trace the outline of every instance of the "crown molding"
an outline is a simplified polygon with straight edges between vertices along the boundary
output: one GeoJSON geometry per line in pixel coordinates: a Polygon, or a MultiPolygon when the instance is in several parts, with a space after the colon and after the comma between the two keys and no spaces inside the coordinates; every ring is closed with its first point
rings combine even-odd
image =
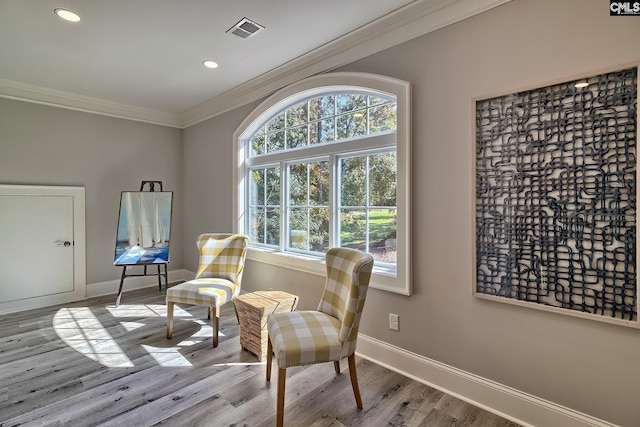
{"type": "Polygon", "coordinates": [[[177,128],[184,128],[182,118],[179,114],[163,112],[117,103],[73,93],[51,89],[35,85],[0,78],[0,98],[5,98],[85,112],[143,122],[177,128]]]}
{"type": "Polygon", "coordinates": [[[181,114],[177,114],[127,105],[81,95],[0,78],[0,97],[137,121],[182,129],[265,97],[286,86],[302,79],[332,70],[493,8],[513,0],[418,0],[354,31],[215,97],[181,114]]]}
{"type": "Polygon", "coordinates": [[[290,84],[313,75],[329,71],[444,27],[511,1],[512,0],[450,0],[436,1],[418,0],[348,34],[324,45],[281,66],[209,100],[187,111],[182,115],[184,126],[188,127],[251,102],[261,99],[290,84]]]}

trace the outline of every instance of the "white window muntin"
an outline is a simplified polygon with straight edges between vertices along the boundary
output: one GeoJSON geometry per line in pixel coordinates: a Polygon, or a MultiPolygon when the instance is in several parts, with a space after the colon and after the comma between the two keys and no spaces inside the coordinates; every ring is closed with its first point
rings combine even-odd
{"type": "MultiPolygon", "coordinates": [[[[263,121],[250,135],[246,140],[249,145],[251,140],[261,129],[265,135],[277,132],[276,131],[267,131],[266,127],[278,116],[284,113],[294,106],[307,101],[307,119],[304,124],[292,126],[287,126],[286,119],[282,129],[279,129],[278,132],[311,124],[323,120],[332,118],[337,120],[337,118],[358,112],[362,112],[366,113],[366,133],[363,138],[380,133],[370,134],[370,117],[369,112],[375,108],[392,103],[396,105],[396,97],[390,94],[370,89],[364,90],[351,87],[341,87],[341,89],[337,89],[319,92],[314,90],[309,92],[312,94],[302,98],[298,98],[280,110],[274,112],[263,121]],[[334,110],[333,114],[325,116],[319,119],[309,119],[309,111],[308,102],[319,97],[327,97],[329,96],[335,96],[334,103],[334,110]],[[337,98],[340,95],[354,95],[367,96],[367,103],[366,107],[338,113],[337,98]],[[386,102],[375,104],[369,104],[369,98],[375,98],[384,99],[386,102]]],[[[337,134],[338,129],[334,122],[334,140],[327,143],[341,142],[346,139],[338,139],[337,134]]],[[[249,157],[255,157],[270,153],[263,153],[257,154],[252,152],[250,145],[248,148],[249,157]]],[[[299,148],[286,148],[286,142],[285,147],[282,151],[294,150],[299,148]]]]}
{"type": "MultiPolygon", "coordinates": [[[[253,167],[247,168],[247,176],[251,176],[252,172],[256,170],[264,170],[270,168],[279,168],[280,178],[280,203],[279,207],[281,211],[283,204],[282,191],[282,184],[283,174],[282,165],[279,163],[266,163],[253,167]]],[[[244,228],[246,234],[251,234],[247,231],[251,229],[251,216],[250,212],[251,208],[254,208],[260,205],[251,203],[251,179],[246,180],[245,196],[247,200],[247,207],[250,211],[246,216],[246,220],[244,228]]],[[[274,245],[264,242],[252,242],[252,244],[266,248],[276,249],[280,247],[282,242],[282,231],[280,228],[279,235],[280,245],[274,245]]],[[[268,208],[266,195],[264,195],[264,206],[265,210],[268,208]]],[[[265,219],[265,238],[267,233],[266,226],[266,216],[265,219]]],[[[281,219],[280,223],[282,223],[281,219]]]]}
{"type": "MultiPolygon", "coordinates": [[[[284,203],[281,210],[283,217],[281,221],[281,243],[280,248],[285,251],[320,257],[324,257],[324,254],[310,250],[303,250],[295,248],[290,245],[288,232],[291,233],[290,220],[290,210],[292,206],[289,201],[290,185],[289,167],[301,164],[307,164],[324,161],[328,162],[329,166],[329,197],[328,195],[329,205],[325,207],[329,210],[329,248],[332,244],[331,238],[332,220],[333,222],[332,208],[332,187],[331,183],[333,179],[333,168],[331,162],[331,156],[302,158],[286,162],[283,162],[284,172],[284,183],[282,187],[282,195],[281,199],[284,203]]],[[[307,201],[306,209],[310,209],[307,201]]],[[[307,189],[308,191],[309,181],[307,181],[307,189]]]]}
{"type": "MultiPolygon", "coordinates": [[[[253,153],[249,144],[254,135],[261,130],[265,131],[266,126],[275,118],[286,111],[290,108],[296,105],[319,97],[343,95],[358,95],[385,99],[387,103],[392,102],[397,104],[396,96],[387,92],[368,88],[360,88],[357,86],[346,86],[340,85],[315,88],[300,92],[292,99],[286,100],[286,99],[275,104],[262,115],[263,119],[255,123],[242,134],[247,135],[244,139],[247,148],[248,158],[270,153],[263,153],[259,154],[253,153]]],[[[334,104],[334,114],[326,118],[335,118],[353,113],[356,110],[343,113],[337,113],[334,104]]],[[[368,111],[383,104],[383,103],[370,106],[367,102],[367,107],[359,110],[368,111]]],[[[367,134],[361,136],[368,137],[369,126],[368,113],[367,115],[367,134]]],[[[307,120],[306,125],[317,120],[309,120],[307,110],[307,120]]],[[[290,149],[286,148],[277,152],[295,150],[298,148],[290,149]]],[[[330,142],[340,142],[345,139],[338,140],[336,135],[336,140],[330,142]]],[[[285,124],[281,131],[283,131],[287,128],[285,124]]],[[[334,127],[334,132],[337,132],[337,127],[334,127]]],[[[294,127],[287,127],[290,129],[294,127]]]]}
{"type": "MultiPolygon", "coordinates": [[[[248,171],[273,167],[279,167],[281,187],[280,197],[281,219],[279,246],[258,242],[252,242],[251,244],[278,249],[284,251],[301,253],[312,255],[322,256],[323,254],[310,251],[304,251],[290,247],[287,233],[289,229],[289,205],[287,197],[289,187],[288,166],[293,164],[308,163],[321,160],[328,160],[330,173],[329,238],[329,247],[335,246],[339,241],[339,221],[336,220],[339,193],[339,175],[337,171],[337,159],[362,156],[386,152],[396,148],[396,131],[388,131],[372,136],[360,136],[339,142],[317,145],[262,155],[247,159],[248,171]],[[366,139],[366,149],[362,148],[364,139],[366,139]]],[[[395,264],[376,263],[388,271],[396,270],[395,264]]],[[[249,229],[250,216],[248,214],[245,229],[249,229]]],[[[252,184],[247,182],[248,187],[252,184]]]]}
{"type": "MultiPolygon", "coordinates": [[[[395,206],[378,206],[370,204],[370,193],[369,189],[365,192],[366,204],[357,206],[343,206],[340,200],[341,192],[341,176],[338,170],[340,160],[345,159],[369,156],[377,154],[396,152],[395,145],[392,147],[381,148],[336,154],[334,157],[334,161],[332,178],[336,178],[333,187],[333,194],[336,196],[330,200],[333,202],[332,213],[332,219],[336,221],[335,226],[331,231],[332,245],[335,246],[341,243],[341,224],[339,220],[341,211],[345,209],[363,210],[366,212],[365,223],[367,232],[365,233],[366,247],[370,248],[370,211],[377,209],[384,209],[397,211],[397,198],[395,206]]],[[[380,267],[388,273],[396,273],[397,265],[393,263],[387,263],[376,260],[376,266],[380,267]]],[[[368,160],[365,169],[365,173],[367,176],[367,182],[369,182],[369,167],[368,160]]]]}
{"type": "MultiPolygon", "coordinates": [[[[325,156],[332,154],[354,152],[366,150],[374,150],[379,148],[396,147],[396,131],[391,130],[372,135],[354,137],[340,141],[304,147],[296,148],[296,149],[264,154],[246,159],[245,163],[247,167],[253,167],[271,164],[276,162],[302,160],[304,159],[325,156]]],[[[248,139],[243,142],[249,144],[248,139]]]]}
{"type": "MultiPolygon", "coordinates": [[[[233,152],[237,168],[233,169],[236,185],[233,189],[234,195],[233,214],[235,231],[242,232],[246,231],[246,181],[248,164],[245,152],[247,139],[256,132],[265,121],[264,117],[273,117],[289,105],[294,105],[296,100],[317,96],[330,91],[347,92],[359,87],[376,90],[396,97],[397,174],[397,236],[398,252],[397,271],[389,272],[375,264],[370,287],[406,295],[411,295],[412,270],[411,229],[411,86],[408,82],[388,77],[366,73],[338,72],[315,76],[294,83],[278,91],[253,110],[238,127],[233,137],[236,148],[233,152]]],[[[302,255],[290,256],[283,252],[253,249],[250,247],[247,255],[248,259],[323,276],[326,272],[323,263],[315,257],[310,257],[302,255]]]]}
{"type": "MultiPolygon", "coordinates": [[[[280,209],[281,213],[279,235],[279,245],[272,245],[262,242],[252,242],[252,244],[284,251],[321,257],[325,254],[308,250],[303,250],[291,247],[289,240],[290,224],[290,210],[293,206],[289,201],[289,191],[290,187],[289,166],[324,161],[328,161],[329,174],[329,193],[328,197],[329,205],[325,207],[329,210],[329,247],[333,247],[340,243],[340,223],[338,219],[340,211],[343,207],[340,202],[341,177],[338,170],[340,159],[363,157],[383,153],[395,152],[395,147],[387,144],[381,144],[380,148],[332,153],[328,156],[300,157],[290,161],[283,160],[278,163],[266,163],[250,168],[248,172],[270,168],[280,168],[280,209]]],[[[387,209],[397,211],[397,206],[374,206],[369,203],[369,191],[366,192],[367,202],[364,206],[349,206],[348,209],[360,209],[367,212],[366,221],[368,230],[369,219],[368,214],[371,209],[387,209]]],[[[396,264],[377,262],[377,264],[389,272],[396,270],[396,264]]],[[[366,232],[367,248],[369,245],[369,232],[366,232]]],[[[388,138],[378,138],[382,141],[388,142],[388,138]]],[[[324,208],[324,206],[315,206],[312,208],[324,208]]],[[[250,203],[249,207],[258,206],[250,203]]],[[[247,221],[252,220],[249,214],[247,221]]],[[[307,210],[312,206],[306,206],[307,210]]],[[[247,222],[247,230],[250,226],[247,222]]],[[[266,197],[264,195],[266,208],[266,197]]],[[[368,168],[365,173],[369,173],[368,168]]]]}

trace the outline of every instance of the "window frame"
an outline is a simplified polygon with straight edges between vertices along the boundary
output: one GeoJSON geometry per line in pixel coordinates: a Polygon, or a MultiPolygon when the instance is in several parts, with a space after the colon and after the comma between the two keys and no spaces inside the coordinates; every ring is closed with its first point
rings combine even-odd
{"type": "MultiPolygon", "coordinates": [[[[249,168],[247,164],[245,154],[250,148],[247,143],[250,137],[266,122],[288,107],[306,99],[331,93],[357,92],[368,93],[372,90],[389,94],[396,97],[396,108],[397,126],[395,132],[391,131],[384,132],[366,138],[378,138],[380,142],[379,148],[389,147],[388,137],[394,134],[397,160],[396,214],[397,222],[397,262],[394,270],[374,265],[370,286],[374,288],[405,295],[411,295],[411,181],[410,110],[411,106],[410,83],[389,77],[366,73],[338,72],[311,77],[292,84],[275,93],[264,101],[250,113],[235,131],[233,137],[234,146],[233,227],[235,232],[246,233],[245,227],[248,184],[246,179],[249,168]]],[[[251,243],[246,254],[248,259],[323,276],[326,274],[323,257],[289,251],[285,252],[251,243]]],[[[361,152],[376,148],[376,144],[356,149],[358,137],[338,143],[345,146],[343,155],[350,151],[361,152]]],[[[286,152],[262,155],[264,160],[271,158],[273,164],[278,163],[282,157],[290,155],[286,152]]],[[[311,148],[318,150],[319,156],[323,151],[323,143],[311,148]]],[[[281,180],[285,171],[280,168],[281,180]]],[[[281,210],[286,205],[281,203],[281,210]]]]}

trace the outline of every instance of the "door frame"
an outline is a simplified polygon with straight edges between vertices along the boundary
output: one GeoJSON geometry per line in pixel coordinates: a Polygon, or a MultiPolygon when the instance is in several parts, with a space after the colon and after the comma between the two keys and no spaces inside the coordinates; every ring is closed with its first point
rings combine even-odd
{"type": "Polygon", "coordinates": [[[4,195],[27,196],[64,196],[72,198],[73,210],[73,291],[54,295],[50,295],[0,303],[0,315],[15,312],[52,305],[81,300],[86,298],[86,267],[85,214],[85,187],[59,186],[25,185],[0,184],[0,194],[4,195]]]}

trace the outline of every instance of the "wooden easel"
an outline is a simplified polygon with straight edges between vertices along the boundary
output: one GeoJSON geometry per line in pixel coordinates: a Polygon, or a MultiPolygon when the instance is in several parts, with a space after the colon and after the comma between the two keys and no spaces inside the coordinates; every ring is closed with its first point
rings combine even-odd
{"type": "MultiPolygon", "coordinates": [[[[123,269],[121,277],[117,296],[115,306],[118,307],[120,303],[122,294],[124,279],[127,277],[136,277],[157,275],[158,281],[159,291],[162,291],[162,281],[161,279],[164,275],[165,283],[165,291],[168,287],[168,262],[163,263],[137,264],[143,266],[144,270],[142,274],[127,274],[127,265],[122,265],[123,269]],[[157,265],[157,273],[148,273],[147,268],[150,265],[157,265]],[[161,265],[164,265],[164,273],[161,272],[161,265]]],[[[159,185],[160,191],[163,191],[163,185],[161,181],[141,181],[140,191],[144,191],[145,184],[149,186],[149,191],[155,191],[155,184],[159,185]]]]}

